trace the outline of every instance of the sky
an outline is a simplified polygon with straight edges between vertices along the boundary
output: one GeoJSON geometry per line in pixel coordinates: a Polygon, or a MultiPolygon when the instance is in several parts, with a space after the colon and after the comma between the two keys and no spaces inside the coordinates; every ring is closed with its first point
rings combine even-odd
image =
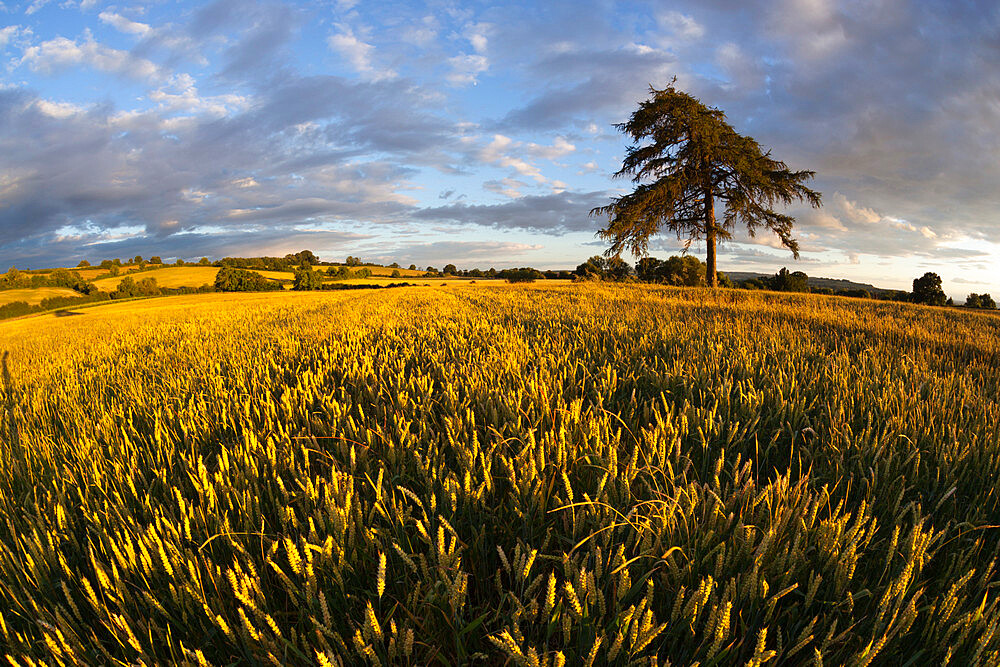
{"type": "MultiPolygon", "coordinates": [[[[926,270],[941,274],[946,292],[960,301],[970,292],[1000,292],[1000,6],[991,1],[771,0],[452,2],[219,0],[215,2],[60,0],[0,1],[0,265],[38,268],[111,258],[281,255],[307,248],[330,262],[352,255],[376,262],[423,266],[571,268],[608,247],[594,235],[604,224],[588,212],[634,187],[628,179],[615,179],[627,142],[616,128],[650,92],[670,83],[726,113],[728,121],[793,168],[816,171],[811,187],[823,192],[823,208],[791,207],[802,256],[796,261],[774,236],[737,234],[719,250],[720,270],[774,272],[781,268],[905,289],[926,270]]],[[[685,246],[670,234],[654,238],[649,253],[665,259],[685,246]]]]}

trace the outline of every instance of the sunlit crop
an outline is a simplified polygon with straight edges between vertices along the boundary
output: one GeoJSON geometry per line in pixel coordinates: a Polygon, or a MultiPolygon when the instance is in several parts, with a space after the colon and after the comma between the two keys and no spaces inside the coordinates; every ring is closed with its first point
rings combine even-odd
{"type": "Polygon", "coordinates": [[[742,292],[587,286],[472,288],[175,297],[81,310],[80,316],[34,318],[0,324],[0,349],[10,351],[0,455],[0,651],[11,664],[283,664],[750,665],[999,664],[1000,318],[887,303],[742,292]]]}

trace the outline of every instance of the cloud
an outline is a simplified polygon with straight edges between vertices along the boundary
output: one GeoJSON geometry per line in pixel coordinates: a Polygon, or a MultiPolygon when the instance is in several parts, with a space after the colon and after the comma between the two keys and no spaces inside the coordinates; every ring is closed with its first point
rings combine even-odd
{"type": "Polygon", "coordinates": [[[464,54],[447,59],[452,71],[447,75],[447,80],[453,85],[459,86],[464,85],[475,85],[478,81],[477,76],[489,69],[489,61],[485,56],[477,54],[464,54]]]}
{"type": "Polygon", "coordinates": [[[328,37],[328,44],[332,50],[337,52],[350,62],[353,68],[359,73],[369,78],[377,79],[394,77],[395,73],[391,70],[377,70],[372,63],[374,48],[371,44],[360,40],[348,26],[339,23],[338,27],[339,32],[328,37]]]}
{"type": "Polygon", "coordinates": [[[28,47],[20,60],[34,71],[48,74],[80,66],[88,67],[138,80],[155,81],[166,76],[151,60],[136,57],[128,52],[107,47],[95,41],[90,36],[80,43],[63,37],[57,37],[35,46],[28,47]]]}
{"type": "Polygon", "coordinates": [[[675,37],[684,40],[697,40],[704,36],[705,32],[705,28],[690,16],[677,11],[665,11],[657,15],[657,21],[662,28],[675,37]]]}
{"type": "Polygon", "coordinates": [[[495,241],[435,241],[431,242],[406,243],[387,248],[381,245],[371,248],[369,253],[362,250],[363,258],[385,263],[397,262],[404,263],[414,262],[421,266],[433,265],[440,269],[442,264],[453,263],[462,269],[495,267],[502,268],[518,261],[527,261],[525,259],[545,247],[540,244],[530,244],[519,242],[495,241]]]}
{"type": "Polygon", "coordinates": [[[606,192],[590,192],[584,193],[562,192],[545,195],[522,196],[510,202],[499,204],[477,204],[455,203],[439,207],[431,207],[418,210],[411,214],[414,219],[429,221],[468,224],[506,229],[515,229],[559,235],[570,232],[589,231],[596,232],[601,223],[589,216],[590,209],[607,202],[608,197],[606,192]]]}
{"type": "Polygon", "coordinates": [[[135,22],[117,13],[111,12],[101,12],[99,15],[100,20],[110,25],[122,33],[136,35],[141,37],[147,35],[152,31],[151,27],[147,24],[135,22]]]}

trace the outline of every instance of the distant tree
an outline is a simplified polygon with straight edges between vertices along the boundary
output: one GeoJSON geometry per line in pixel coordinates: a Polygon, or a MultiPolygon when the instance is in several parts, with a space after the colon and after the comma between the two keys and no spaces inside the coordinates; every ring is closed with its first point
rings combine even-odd
{"type": "Polygon", "coordinates": [[[499,278],[504,279],[511,283],[531,283],[538,279],[544,279],[544,274],[538,270],[528,267],[521,267],[523,268],[505,269],[497,274],[499,278]]]}
{"type": "Polygon", "coordinates": [[[175,262],[175,265],[178,266],[182,266],[184,265],[184,261],[182,258],[178,258],[175,262]]]}
{"type": "Polygon", "coordinates": [[[773,231],[798,259],[798,244],[791,235],[794,218],[774,211],[773,206],[803,199],[818,208],[821,195],[802,184],[813,177],[813,171],[790,171],[785,163],[774,159],[754,139],[738,134],[725,120],[725,114],[674,88],[673,82],[662,91],[650,87],[650,96],[618,129],[633,139],[616,177],[630,177],[637,186],[633,192],[613,199],[611,204],[593,209],[590,214],[608,216],[608,224],[598,235],[612,243],[606,254],[619,255],[626,249],[638,257],[646,253],[649,239],[664,227],[691,242],[704,239],[707,246],[706,278],[710,287],[717,287],[716,241],[728,239],[737,222],[745,225],[752,237],[760,227],[773,231]],[[725,202],[725,212],[721,220],[716,219],[715,200],[725,202]]]}
{"type": "Polygon", "coordinates": [[[101,269],[110,270],[113,265],[114,265],[111,259],[105,259],[100,263],[100,267],[101,269]]]}
{"type": "Polygon", "coordinates": [[[599,280],[604,278],[607,268],[607,259],[599,255],[593,256],[581,264],[577,266],[575,272],[578,277],[586,279],[594,279],[599,280]]]}
{"type": "Polygon", "coordinates": [[[111,297],[115,299],[135,297],[139,294],[137,285],[134,279],[130,276],[125,276],[118,284],[115,290],[111,293],[111,297]]]}
{"type": "Polygon", "coordinates": [[[619,256],[615,255],[607,258],[605,266],[605,279],[620,282],[630,278],[633,274],[633,267],[619,256]]]}
{"type": "Polygon", "coordinates": [[[293,290],[300,291],[316,290],[321,288],[323,281],[322,274],[309,268],[300,268],[295,271],[294,278],[293,290]]]}
{"type": "Polygon", "coordinates": [[[112,277],[116,277],[119,275],[121,270],[120,265],[114,263],[110,268],[109,272],[112,277]]]}
{"type": "Polygon", "coordinates": [[[390,276],[392,278],[399,278],[401,277],[401,273],[398,269],[394,269],[391,273],[390,276]]]}
{"type": "Polygon", "coordinates": [[[717,274],[717,281],[719,287],[728,288],[734,288],[735,285],[732,279],[730,279],[726,273],[719,271],[717,274]]]}
{"type": "Polygon", "coordinates": [[[425,270],[427,274],[438,274],[437,269],[432,266],[428,265],[425,270]]]}
{"type": "Polygon", "coordinates": [[[143,261],[143,257],[140,255],[138,255],[133,258],[132,263],[137,264],[141,263],[143,261]]]}
{"type": "Polygon", "coordinates": [[[150,265],[151,264],[163,264],[162,260],[160,256],[152,256],[149,260],[150,265]]]}
{"type": "Polygon", "coordinates": [[[285,259],[289,265],[308,266],[318,265],[320,262],[319,258],[310,250],[303,250],[297,253],[286,255],[285,259]]]}
{"type": "Polygon", "coordinates": [[[146,277],[136,282],[136,290],[139,296],[156,296],[161,294],[161,291],[154,277],[146,277]]]}
{"type": "Polygon", "coordinates": [[[211,263],[207,257],[203,257],[199,260],[198,264],[202,266],[207,266],[211,264],[211,263]]]}
{"type": "Polygon", "coordinates": [[[808,277],[805,273],[800,271],[790,272],[784,267],[770,279],[770,288],[776,291],[795,292],[809,292],[808,277]]]}
{"type": "Polygon", "coordinates": [[[969,308],[984,309],[992,310],[996,308],[996,303],[989,293],[982,294],[970,293],[966,299],[965,306],[969,308]]]}
{"type": "Polygon", "coordinates": [[[228,267],[221,267],[216,275],[214,286],[216,290],[224,292],[271,291],[282,290],[281,284],[275,281],[269,280],[260,274],[250,270],[228,267]]]}
{"type": "Polygon", "coordinates": [[[3,281],[3,286],[6,288],[23,288],[31,286],[31,278],[27,275],[18,270],[15,266],[11,266],[9,270],[4,274],[3,281]]]}
{"type": "Polygon", "coordinates": [[[362,263],[361,259],[353,256],[348,256],[345,261],[346,266],[360,266],[362,263]]]}
{"type": "Polygon", "coordinates": [[[363,279],[371,277],[372,273],[368,267],[363,267],[358,269],[353,273],[355,278],[363,279]]]}
{"type": "Polygon", "coordinates": [[[458,271],[457,267],[453,264],[446,264],[443,270],[443,274],[454,276],[458,271]]]}
{"type": "Polygon", "coordinates": [[[484,276],[484,272],[478,268],[474,268],[467,272],[470,277],[480,278],[484,276]]]}
{"type": "Polygon", "coordinates": [[[417,268],[415,264],[411,264],[409,267],[409,270],[414,271],[412,270],[417,270],[417,268]]]}
{"type": "Polygon", "coordinates": [[[939,306],[946,305],[947,298],[942,289],[942,281],[938,274],[931,272],[927,272],[921,277],[913,280],[913,287],[911,299],[914,303],[939,306]]]}
{"type": "Polygon", "coordinates": [[[89,261],[85,259],[79,262],[78,267],[79,268],[83,268],[90,267],[91,265],[89,261]]]}

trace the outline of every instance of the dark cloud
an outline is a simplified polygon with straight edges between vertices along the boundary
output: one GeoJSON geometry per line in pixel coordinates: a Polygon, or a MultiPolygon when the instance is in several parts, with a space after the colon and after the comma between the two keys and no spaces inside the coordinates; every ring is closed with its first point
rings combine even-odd
{"type": "Polygon", "coordinates": [[[583,193],[563,192],[557,194],[525,196],[500,204],[469,204],[461,202],[438,207],[426,208],[414,212],[411,217],[420,220],[466,224],[507,229],[514,229],[553,234],[597,230],[601,223],[588,215],[591,209],[607,202],[609,195],[605,192],[593,192],[583,193]]]}

